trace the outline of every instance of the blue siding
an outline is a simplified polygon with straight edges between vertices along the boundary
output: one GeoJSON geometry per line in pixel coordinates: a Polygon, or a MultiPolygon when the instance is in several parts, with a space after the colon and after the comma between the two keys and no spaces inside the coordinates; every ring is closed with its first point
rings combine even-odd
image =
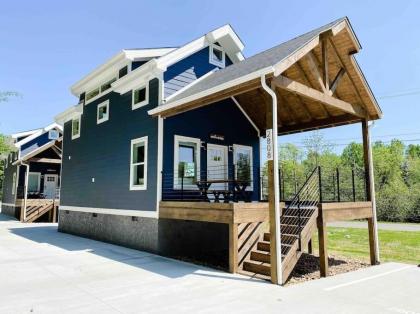
{"type": "Polygon", "coordinates": [[[155,211],[156,207],[157,146],[158,126],[157,118],[151,118],[146,112],[157,105],[158,101],[159,82],[156,78],[149,82],[149,104],[135,110],[131,110],[131,92],[122,95],[112,92],[84,107],[84,112],[81,119],[81,136],[77,139],[71,140],[71,122],[65,123],[64,132],[62,171],[61,200],[61,205],[88,207],[155,211]],[[129,191],[130,154],[131,140],[148,135],[148,158],[147,191],[129,191]],[[96,121],[97,105],[107,99],[110,100],[109,109],[110,115],[109,120],[98,125],[96,121]],[[91,182],[94,177],[96,182],[91,182]]]}
{"type": "Polygon", "coordinates": [[[3,182],[2,191],[3,191],[2,196],[2,202],[5,203],[15,203],[16,195],[12,193],[13,179],[13,173],[17,173],[17,166],[13,166],[9,161],[7,168],[4,168],[3,178],[3,182]]]}
{"type": "Polygon", "coordinates": [[[148,61],[133,61],[132,64],[131,69],[132,71],[136,69],[147,62],[148,61]]]}
{"type": "MultiPolygon", "coordinates": [[[[207,143],[229,146],[235,144],[250,146],[253,148],[253,173],[254,187],[253,200],[259,200],[259,169],[260,165],[259,146],[259,138],[257,132],[239,109],[230,98],[208,106],[167,118],[164,121],[163,174],[167,174],[171,179],[173,174],[174,154],[174,136],[177,135],[198,138],[207,143]],[[210,138],[210,133],[224,134],[224,141],[215,140],[210,138]]],[[[207,163],[207,154],[205,149],[201,148],[200,154],[201,170],[205,170],[207,163]]],[[[228,161],[229,165],[233,165],[233,152],[228,152],[228,161]]]]}
{"type": "Polygon", "coordinates": [[[25,144],[21,146],[21,157],[25,156],[26,155],[36,149],[44,145],[50,141],[48,138],[49,132],[47,132],[39,136],[25,144]]]}
{"type": "MultiPolygon", "coordinates": [[[[168,67],[168,68],[164,74],[164,80],[165,84],[164,89],[164,94],[165,98],[169,96],[192,82],[198,78],[211,71],[218,68],[218,67],[209,63],[209,48],[207,47],[191,55],[168,67]]],[[[232,62],[226,55],[226,65],[232,64],[232,62]]]]}

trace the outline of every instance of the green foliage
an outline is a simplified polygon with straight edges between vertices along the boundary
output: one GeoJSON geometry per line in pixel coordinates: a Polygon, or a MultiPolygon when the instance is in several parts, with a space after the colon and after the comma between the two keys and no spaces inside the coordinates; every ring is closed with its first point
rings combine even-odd
{"type": "MultiPolygon", "coordinates": [[[[353,187],[352,178],[354,173],[354,182],[356,194],[356,200],[362,200],[365,196],[365,177],[363,147],[361,143],[351,143],[345,147],[340,156],[333,153],[330,144],[326,142],[320,132],[315,132],[303,141],[304,147],[300,148],[292,144],[281,146],[279,152],[280,156],[281,180],[283,195],[283,199],[290,199],[302,185],[305,181],[308,174],[319,164],[322,168],[322,186],[324,200],[337,200],[337,168],[339,169],[340,195],[341,201],[353,201],[353,187]]],[[[390,143],[375,142],[372,147],[374,163],[375,188],[376,190],[378,219],[384,221],[397,221],[420,222],[420,145],[410,145],[406,147],[400,140],[394,140],[390,143]]]]}
{"type": "Polygon", "coordinates": [[[11,97],[15,97],[20,96],[20,94],[16,92],[10,91],[0,91],[0,102],[7,102],[11,97]]]}

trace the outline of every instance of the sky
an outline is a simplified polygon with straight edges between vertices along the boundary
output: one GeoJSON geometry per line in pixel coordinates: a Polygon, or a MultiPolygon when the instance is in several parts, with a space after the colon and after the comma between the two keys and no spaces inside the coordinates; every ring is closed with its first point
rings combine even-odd
{"type": "MultiPolygon", "coordinates": [[[[375,123],[372,133],[374,139],[387,141],[397,136],[408,143],[420,143],[420,42],[419,38],[420,28],[420,1],[288,1],[286,6],[284,1],[129,1],[42,1],[1,1],[0,16],[0,90],[18,92],[22,95],[0,105],[0,133],[8,134],[44,126],[53,122],[53,117],[78,101],[70,92],[70,86],[124,48],[131,48],[180,46],[226,23],[230,23],[245,44],[244,55],[250,56],[343,16],[348,16],[362,45],[362,50],[356,57],[384,113],[384,117],[375,123]]],[[[358,141],[361,136],[360,124],[323,131],[324,137],[338,149],[352,140],[358,141]]],[[[280,143],[291,142],[299,145],[308,133],[279,138],[280,143]]]]}

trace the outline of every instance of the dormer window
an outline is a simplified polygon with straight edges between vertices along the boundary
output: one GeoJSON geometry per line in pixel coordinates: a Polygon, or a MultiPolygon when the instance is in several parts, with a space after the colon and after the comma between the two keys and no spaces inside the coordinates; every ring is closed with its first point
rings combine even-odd
{"type": "Polygon", "coordinates": [[[99,95],[100,91],[99,87],[91,91],[86,94],[86,102],[95,97],[98,95],[99,95]]]}
{"type": "Polygon", "coordinates": [[[148,83],[145,83],[147,84],[137,89],[133,90],[132,95],[132,108],[133,110],[148,104],[148,83]]]}
{"type": "Polygon", "coordinates": [[[57,140],[59,137],[59,132],[56,130],[50,130],[48,134],[48,139],[51,140],[57,140]]]}
{"type": "Polygon", "coordinates": [[[101,85],[100,92],[102,93],[107,90],[111,88],[111,84],[117,80],[118,79],[114,78],[101,85]]]}
{"type": "Polygon", "coordinates": [[[121,68],[119,71],[118,77],[121,78],[128,74],[128,66],[124,66],[126,67],[121,68]]]}
{"type": "Polygon", "coordinates": [[[225,67],[225,53],[222,47],[214,44],[210,46],[210,49],[209,62],[212,64],[220,67],[223,68],[225,67]]]}

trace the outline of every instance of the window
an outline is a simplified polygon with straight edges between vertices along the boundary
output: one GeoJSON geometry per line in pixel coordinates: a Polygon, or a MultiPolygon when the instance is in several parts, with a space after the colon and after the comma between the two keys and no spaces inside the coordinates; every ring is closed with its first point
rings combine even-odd
{"type": "Polygon", "coordinates": [[[81,118],[80,116],[78,117],[73,119],[72,122],[72,139],[75,139],[80,137],[80,130],[81,126],[80,125],[81,118]]]}
{"type": "Polygon", "coordinates": [[[97,110],[97,124],[99,124],[108,120],[109,118],[109,100],[106,101],[98,105],[97,110]]]}
{"type": "Polygon", "coordinates": [[[148,140],[147,136],[141,138],[135,139],[131,141],[131,149],[130,172],[130,190],[147,190],[147,144],[148,140]]]}
{"type": "Polygon", "coordinates": [[[124,76],[128,74],[128,66],[126,66],[120,69],[118,74],[118,78],[122,78],[124,76]]]}
{"type": "Polygon", "coordinates": [[[251,185],[247,187],[247,190],[253,190],[253,174],[252,172],[253,166],[252,146],[234,145],[233,144],[234,154],[235,176],[237,180],[249,181],[251,185]]]}
{"type": "Polygon", "coordinates": [[[91,91],[86,94],[86,101],[88,101],[97,96],[98,94],[99,96],[100,91],[99,87],[91,91]]]}
{"type": "Polygon", "coordinates": [[[145,85],[135,90],[133,90],[132,97],[132,108],[133,110],[145,105],[148,103],[148,84],[145,85]]]}
{"type": "Polygon", "coordinates": [[[179,189],[183,184],[183,187],[192,188],[197,188],[195,183],[200,177],[200,151],[201,143],[200,139],[180,136],[175,136],[174,159],[174,188],[179,189]]]}
{"type": "Polygon", "coordinates": [[[117,80],[118,79],[114,78],[101,85],[100,92],[101,93],[102,93],[107,90],[111,88],[111,84],[117,80]]]}
{"type": "Polygon", "coordinates": [[[79,104],[84,103],[85,101],[86,93],[84,92],[80,94],[79,97],[79,104]]]}
{"type": "Polygon", "coordinates": [[[225,67],[225,53],[222,47],[213,44],[213,45],[210,46],[210,50],[209,61],[211,64],[221,67],[225,67]]]}
{"type": "Polygon", "coordinates": [[[55,140],[59,138],[59,132],[56,130],[50,130],[48,134],[48,139],[51,140],[55,140]]]}
{"type": "Polygon", "coordinates": [[[29,172],[28,179],[28,190],[27,188],[28,193],[31,193],[40,192],[40,187],[41,173],[37,172],[29,172]]]}
{"type": "Polygon", "coordinates": [[[17,175],[15,171],[13,174],[12,181],[12,195],[14,195],[16,190],[16,179],[17,175]]]}

